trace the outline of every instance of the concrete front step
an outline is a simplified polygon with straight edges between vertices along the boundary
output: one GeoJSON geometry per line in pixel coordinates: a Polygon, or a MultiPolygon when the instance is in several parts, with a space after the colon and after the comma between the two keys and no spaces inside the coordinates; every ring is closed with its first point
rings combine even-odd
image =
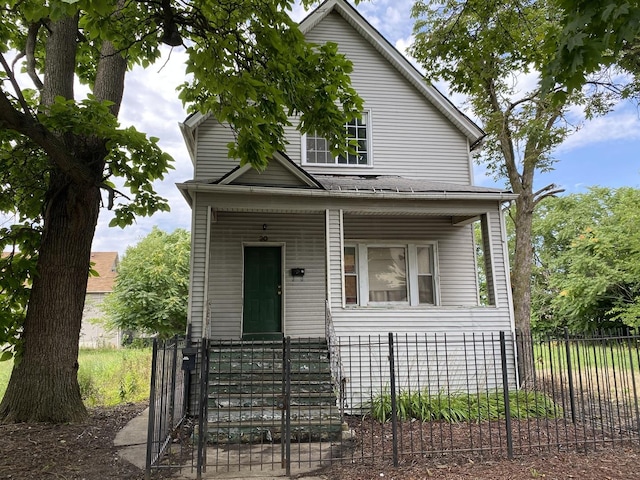
{"type": "MultiPolygon", "coordinates": [[[[228,396],[217,394],[209,394],[209,408],[247,408],[270,407],[281,407],[283,397],[281,393],[270,393],[262,392],[258,395],[228,396]]],[[[291,406],[335,406],[336,402],[336,397],[330,390],[326,392],[308,392],[292,393],[289,402],[291,406]]]]}
{"type": "MultiPolygon", "coordinates": [[[[282,394],[282,382],[262,382],[258,381],[252,382],[248,381],[240,383],[236,382],[228,382],[216,381],[209,384],[209,392],[223,398],[230,396],[250,396],[257,397],[264,394],[274,395],[273,394],[282,394]]],[[[301,382],[291,381],[291,387],[292,395],[312,393],[318,393],[323,395],[334,392],[331,383],[327,381],[323,382],[301,382]]]]}
{"type": "MultiPolygon", "coordinates": [[[[262,425],[266,423],[279,425],[284,414],[283,410],[276,408],[225,408],[216,410],[209,410],[208,415],[208,421],[219,425],[232,424],[249,424],[262,425]]],[[[299,406],[290,408],[290,419],[292,423],[301,423],[305,422],[314,424],[337,423],[342,424],[339,410],[335,407],[321,407],[299,406]]]]}
{"type": "MultiPolygon", "coordinates": [[[[273,372],[282,375],[283,368],[283,364],[282,360],[259,359],[252,358],[247,360],[237,359],[227,360],[224,362],[210,362],[210,373],[226,373],[230,374],[243,373],[254,373],[261,374],[265,372],[273,372]]],[[[302,374],[319,373],[325,373],[330,371],[330,364],[328,359],[306,359],[294,358],[290,363],[290,369],[293,374],[298,373],[302,374]]]]}
{"type": "MultiPolygon", "coordinates": [[[[280,425],[262,425],[258,424],[248,425],[232,425],[222,426],[218,425],[214,426],[210,424],[208,428],[207,437],[208,443],[219,444],[237,444],[241,443],[246,444],[276,443],[282,439],[282,429],[280,425]]],[[[304,442],[335,441],[341,438],[342,430],[342,424],[307,424],[291,425],[291,440],[294,442],[304,442]]]]}

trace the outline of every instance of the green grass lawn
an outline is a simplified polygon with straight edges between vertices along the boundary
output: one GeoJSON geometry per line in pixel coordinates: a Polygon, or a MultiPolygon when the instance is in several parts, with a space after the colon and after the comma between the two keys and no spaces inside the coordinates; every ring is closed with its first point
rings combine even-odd
{"type": "Polygon", "coordinates": [[[565,342],[548,341],[541,344],[534,344],[534,354],[538,368],[548,368],[552,365],[566,367],[569,359],[573,368],[587,368],[614,369],[622,371],[627,370],[637,371],[639,366],[639,354],[635,343],[619,342],[610,341],[606,342],[597,340],[593,341],[582,341],[570,340],[568,353],[565,342]]]}
{"type": "MultiPolygon", "coordinates": [[[[86,406],[112,406],[120,403],[144,401],[148,399],[151,367],[151,349],[82,349],[79,355],[79,366],[78,378],[83,399],[86,406]]],[[[0,362],[0,399],[4,394],[11,373],[12,361],[0,362]]]]}

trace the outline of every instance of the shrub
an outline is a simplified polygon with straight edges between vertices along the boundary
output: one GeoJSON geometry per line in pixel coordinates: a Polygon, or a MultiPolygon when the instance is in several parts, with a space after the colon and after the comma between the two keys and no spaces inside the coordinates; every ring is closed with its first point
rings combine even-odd
{"type": "MultiPolygon", "coordinates": [[[[447,422],[454,423],[465,421],[477,421],[503,419],[506,415],[506,410],[503,394],[499,391],[480,392],[476,394],[468,393],[460,393],[446,394],[442,392],[433,395],[427,390],[410,393],[402,390],[396,397],[397,415],[400,420],[418,419],[422,421],[443,420],[447,422]]],[[[522,391],[511,391],[509,394],[510,412],[512,418],[555,418],[563,415],[563,409],[554,403],[548,396],[540,392],[522,391]]],[[[391,404],[391,395],[388,391],[384,391],[365,405],[373,418],[381,422],[385,422],[391,418],[392,411],[391,404]]]]}

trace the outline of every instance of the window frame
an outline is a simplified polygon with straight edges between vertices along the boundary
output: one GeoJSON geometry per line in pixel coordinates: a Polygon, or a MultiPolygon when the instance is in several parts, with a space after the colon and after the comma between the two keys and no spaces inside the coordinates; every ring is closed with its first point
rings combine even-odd
{"type": "MultiPolygon", "coordinates": [[[[308,161],[307,146],[307,136],[310,134],[303,134],[301,137],[301,164],[305,166],[339,168],[349,168],[364,169],[373,167],[373,148],[372,133],[373,129],[372,124],[372,115],[370,109],[366,109],[361,112],[362,116],[367,116],[366,130],[367,158],[367,164],[358,164],[338,163],[339,156],[333,156],[333,163],[311,162],[308,161]]],[[[345,130],[350,126],[346,122],[344,126],[345,130]]],[[[319,138],[315,134],[314,137],[319,138]]]]}
{"type": "Polygon", "coordinates": [[[394,307],[398,308],[411,307],[417,307],[428,308],[440,305],[439,280],[439,271],[437,241],[402,242],[402,241],[382,242],[363,240],[350,240],[344,242],[342,254],[343,262],[342,268],[343,306],[347,308],[378,307],[394,307]],[[369,296],[369,277],[368,248],[403,248],[405,253],[407,300],[399,302],[387,301],[382,302],[370,301],[369,296]],[[431,275],[433,292],[433,303],[419,303],[419,287],[418,280],[419,276],[418,255],[418,249],[424,247],[429,249],[432,269],[431,275]],[[356,277],[358,298],[356,303],[346,304],[344,249],[356,247],[356,277]]]}

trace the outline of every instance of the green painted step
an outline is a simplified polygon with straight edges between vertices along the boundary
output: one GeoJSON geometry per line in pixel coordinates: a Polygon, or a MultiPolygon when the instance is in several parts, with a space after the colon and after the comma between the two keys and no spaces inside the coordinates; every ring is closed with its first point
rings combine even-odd
{"type": "MultiPolygon", "coordinates": [[[[283,369],[283,360],[259,359],[252,358],[247,360],[237,359],[227,360],[224,362],[210,362],[210,372],[236,373],[241,372],[259,372],[271,371],[281,373],[283,369]]],[[[328,359],[316,360],[310,360],[295,358],[290,363],[291,373],[330,372],[330,366],[328,359]]]]}
{"type": "MultiPolygon", "coordinates": [[[[233,396],[209,395],[209,409],[226,408],[238,408],[242,407],[247,408],[272,407],[277,407],[282,404],[282,394],[268,394],[264,393],[258,396],[250,395],[231,397],[233,396]]],[[[290,398],[290,404],[292,407],[299,406],[336,406],[336,399],[332,392],[327,392],[323,395],[315,392],[307,393],[292,394],[290,398]]]]}
{"type": "MultiPolygon", "coordinates": [[[[233,425],[237,426],[251,424],[262,425],[266,423],[269,424],[280,425],[284,411],[277,408],[222,408],[208,410],[208,420],[210,423],[214,422],[221,426],[233,425]]],[[[339,410],[335,407],[292,407],[290,410],[290,419],[292,423],[299,424],[306,422],[318,424],[342,423],[339,410]]]]}
{"type": "MultiPolygon", "coordinates": [[[[262,425],[242,426],[230,426],[212,428],[210,424],[207,434],[208,443],[219,444],[236,444],[240,443],[247,444],[279,443],[282,437],[282,431],[280,426],[266,426],[262,425]]],[[[291,440],[294,442],[304,442],[335,441],[340,439],[342,432],[342,424],[307,424],[303,425],[292,425],[291,430],[291,440]]]]}
{"type": "MultiPolygon", "coordinates": [[[[282,394],[282,382],[261,382],[257,381],[231,382],[224,382],[220,381],[209,384],[209,389],[210,395],[225,396],[259,396],[262,394],[282,394]]],[[[306,382],[292,382],[291,385],[292,394],[309,393],[327,394],[333,392],[333,388],[330,380],[325,380],[327,381],[310,383],[306,382]]]]}

